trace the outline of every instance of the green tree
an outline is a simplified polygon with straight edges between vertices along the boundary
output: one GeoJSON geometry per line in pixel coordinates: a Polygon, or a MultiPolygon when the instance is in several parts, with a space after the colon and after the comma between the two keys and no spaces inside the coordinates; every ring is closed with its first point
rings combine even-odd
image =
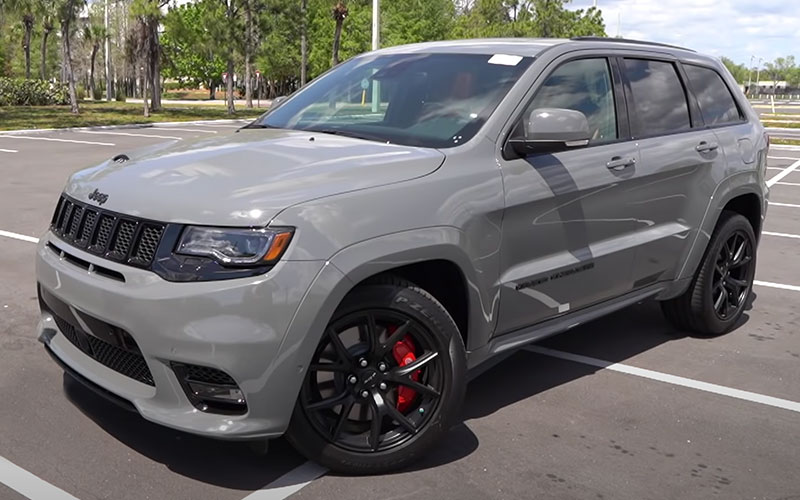
{"type": "Polygon", "coordinates": [[[444,39],[448,38],[455,22],[455,6],[452,0],[394,0],[382,3],[381,22],[381,40],[383,46],[389,46],[444,39]]]}
{"type": "Polygon", "coordinates": [[[721,61],[731,74],[738,83],[745,84],[748,80],[750,72],[746,66],[742,64],[737,64],[729,58],[722,56],[721,61]]]}
{"type": "Polygon", "coordinates": [[[341,35],[343,24],[349,13],[347,6],[342,1],[338,1],[334,6],[332,10],[332,14],[335,24],[332,53],[332,59],[331,66],[336,66],[339,62],[339,50],[341,39],[341,35]]]}
{"type": "Polygon", "coordinates": [[[67,81],[70,100],[71,110],[72,114],[78,114],[79,110],[72,59],[72,47],[71,43],[73,27],[73,24],[83,6],[83,0],[61,0],[58,6],[58,15],[60,27],[62,43],[63,64],[67,81]]]}
{"type": "Polygon", "coordinates": [[[164,31],[162,38],[165,62],[165,76],[194,85],[206,85],[209,90],[209,99],[215,99],[215,91],[222,82],[221,76],[226,66],[224,47],[217,40],[221,34],[218,27],[224,26],[225,16],[221,3],[217,1],[202,0],[195,3],[187,3],[180,6],[170,8],[163,21],[164,31]]]}

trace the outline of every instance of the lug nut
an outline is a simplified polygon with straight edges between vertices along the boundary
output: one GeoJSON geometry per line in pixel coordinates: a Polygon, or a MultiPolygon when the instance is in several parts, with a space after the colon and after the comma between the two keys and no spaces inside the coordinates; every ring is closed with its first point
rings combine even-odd
{"type": "Polygon", "coordinates": [[[369,392],[365,390],[361,393],[362,398],[367,398],[369,396],[369,392]]]}
{"type": "Polygon", "coordinates": [[[386,383],[381,382],[379,385],[380,390],[384,391],[388,388],[387,387],[386,383]]]}
{"type": "Polygon", "coordinates": [[[362,358],[359,362],[359,365],[363,368],[368,366],[368,362],[367,360],[362,358]]]}
{"type": "Polygon", "coordinates": [[[387,370],[387,366],[386,363],[382,362],[378,364],[378,367],[379,371],[384,372],[387,370]]]}
{"type": "Polygon", "coordinates": [[[348,382],[351,384],[356,384],[357,380],[357,377],[354,375],[350,375],[348,379],[348,382]]]}

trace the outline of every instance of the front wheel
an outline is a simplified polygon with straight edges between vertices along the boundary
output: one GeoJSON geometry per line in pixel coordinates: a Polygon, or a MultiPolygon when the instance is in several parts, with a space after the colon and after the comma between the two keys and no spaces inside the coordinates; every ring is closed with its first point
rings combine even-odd
{"type": "Polygon", "coordinates": [[[305,456],[337,472],[352,474],[375,474],[408,466],[430,449],[445,433],[458,415],[465,388],[465,351],[458,329],[450,315],[434,297],[412,284],[398,279],[386,278],[357,288],[346,297],[335,313],[314,354],[304,380],[287,434],[288,441],[305,456]]]}
{"type": "Polygon", "coordinates": [[[750,296],[755,273],[756,255],[756,238],[750,222],[742,215],[730,212],[723,212],[721,219],[711,238],[706,253],[688,290],[677,298],[662,302],[662,309],[666,318],[679,329],[691,331],[704,336],[720,335],[729,331],[734,327],[743,313],[750,296]]]}

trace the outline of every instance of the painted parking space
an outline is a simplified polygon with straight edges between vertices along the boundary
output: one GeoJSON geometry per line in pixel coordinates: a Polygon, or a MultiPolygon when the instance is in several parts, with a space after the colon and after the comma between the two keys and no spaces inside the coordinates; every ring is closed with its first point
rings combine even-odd
{"type": "MultiPolygon", "coordinates": [[[[68,174],[106,159],[108,150],[88,144],[20,139],[16,166],[2,165],[13,173],[0,189],[0,230],[29,239],[0,234],[0,377],[0,395],[7,404],[0,407],[0,455],[36,477],[81,500],[105,498],[166,498],[275,499],[290,496],[313,499],[394,497],[429,498],[646,498],[655,490],[669,497],[691,498],[763,496],[778,498],[797,493],[794,479],[783,472],[797,462],[800,445],[796,415],[784,409],[612,371],[551,356],[520,351],[471,382],[462,422],[455,426],[438,450],[404,473],[366,478],[319,475],[281,439],[273,443],[267,455],[258,454],[245,444],[208,440],[161,428],[111,406],[69,379],[46,355],[34,337],[37,310],[33,265],[33,239],[44,231],[68,174]]],[[[759,285],[745,322],[731,334],[713,339],[698,339],[675,331],[663,322],[657,304],[648,301],[541,343],[543,347],[794,402],[800,401],[800,351],[795,338],[800,312],[794,311],[800,292],[759,285]]],[[[799,241],[781,236],[764,236],[757,278],[766,283],[800,286],[799,241]]],[[[236,127],[193,124],[142,129],[142,134],[194,139],[233,133],[236,127]],[[218,131],[213,134],[176,128],[218,131]]],[[[800,233],[800,209],[772,205],[764,230],[785,234],[800,233]]],[[[117,149],[143,147],[164,141],[156,137],[81,133],[77,131],[46,136],[112,141],[117,149]]],[[[792,164],[797,151],[771,149],[769,165],[768,179],[792,164]]],[[[791,205],[794,187],[774,184],[772,198],[791,205]]],[[[0,498],[5,499],[10,487],[0,485],[0,498]]],[[[798,172],[791,172],[781,180],[790,183],[798,172]]]]}

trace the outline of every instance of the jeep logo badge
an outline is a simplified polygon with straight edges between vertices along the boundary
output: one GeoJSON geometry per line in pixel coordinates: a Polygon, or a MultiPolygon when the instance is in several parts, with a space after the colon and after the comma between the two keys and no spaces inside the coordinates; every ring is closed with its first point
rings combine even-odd
{"type": "Polygon", "coordinates": [[[99,192],[98,188],[97,190],[96,188],[93,192],[88,195],[88,199],[91,200],[96,201],[99,205],[103,205],[107,200],[109,195],[99,192]]]}

